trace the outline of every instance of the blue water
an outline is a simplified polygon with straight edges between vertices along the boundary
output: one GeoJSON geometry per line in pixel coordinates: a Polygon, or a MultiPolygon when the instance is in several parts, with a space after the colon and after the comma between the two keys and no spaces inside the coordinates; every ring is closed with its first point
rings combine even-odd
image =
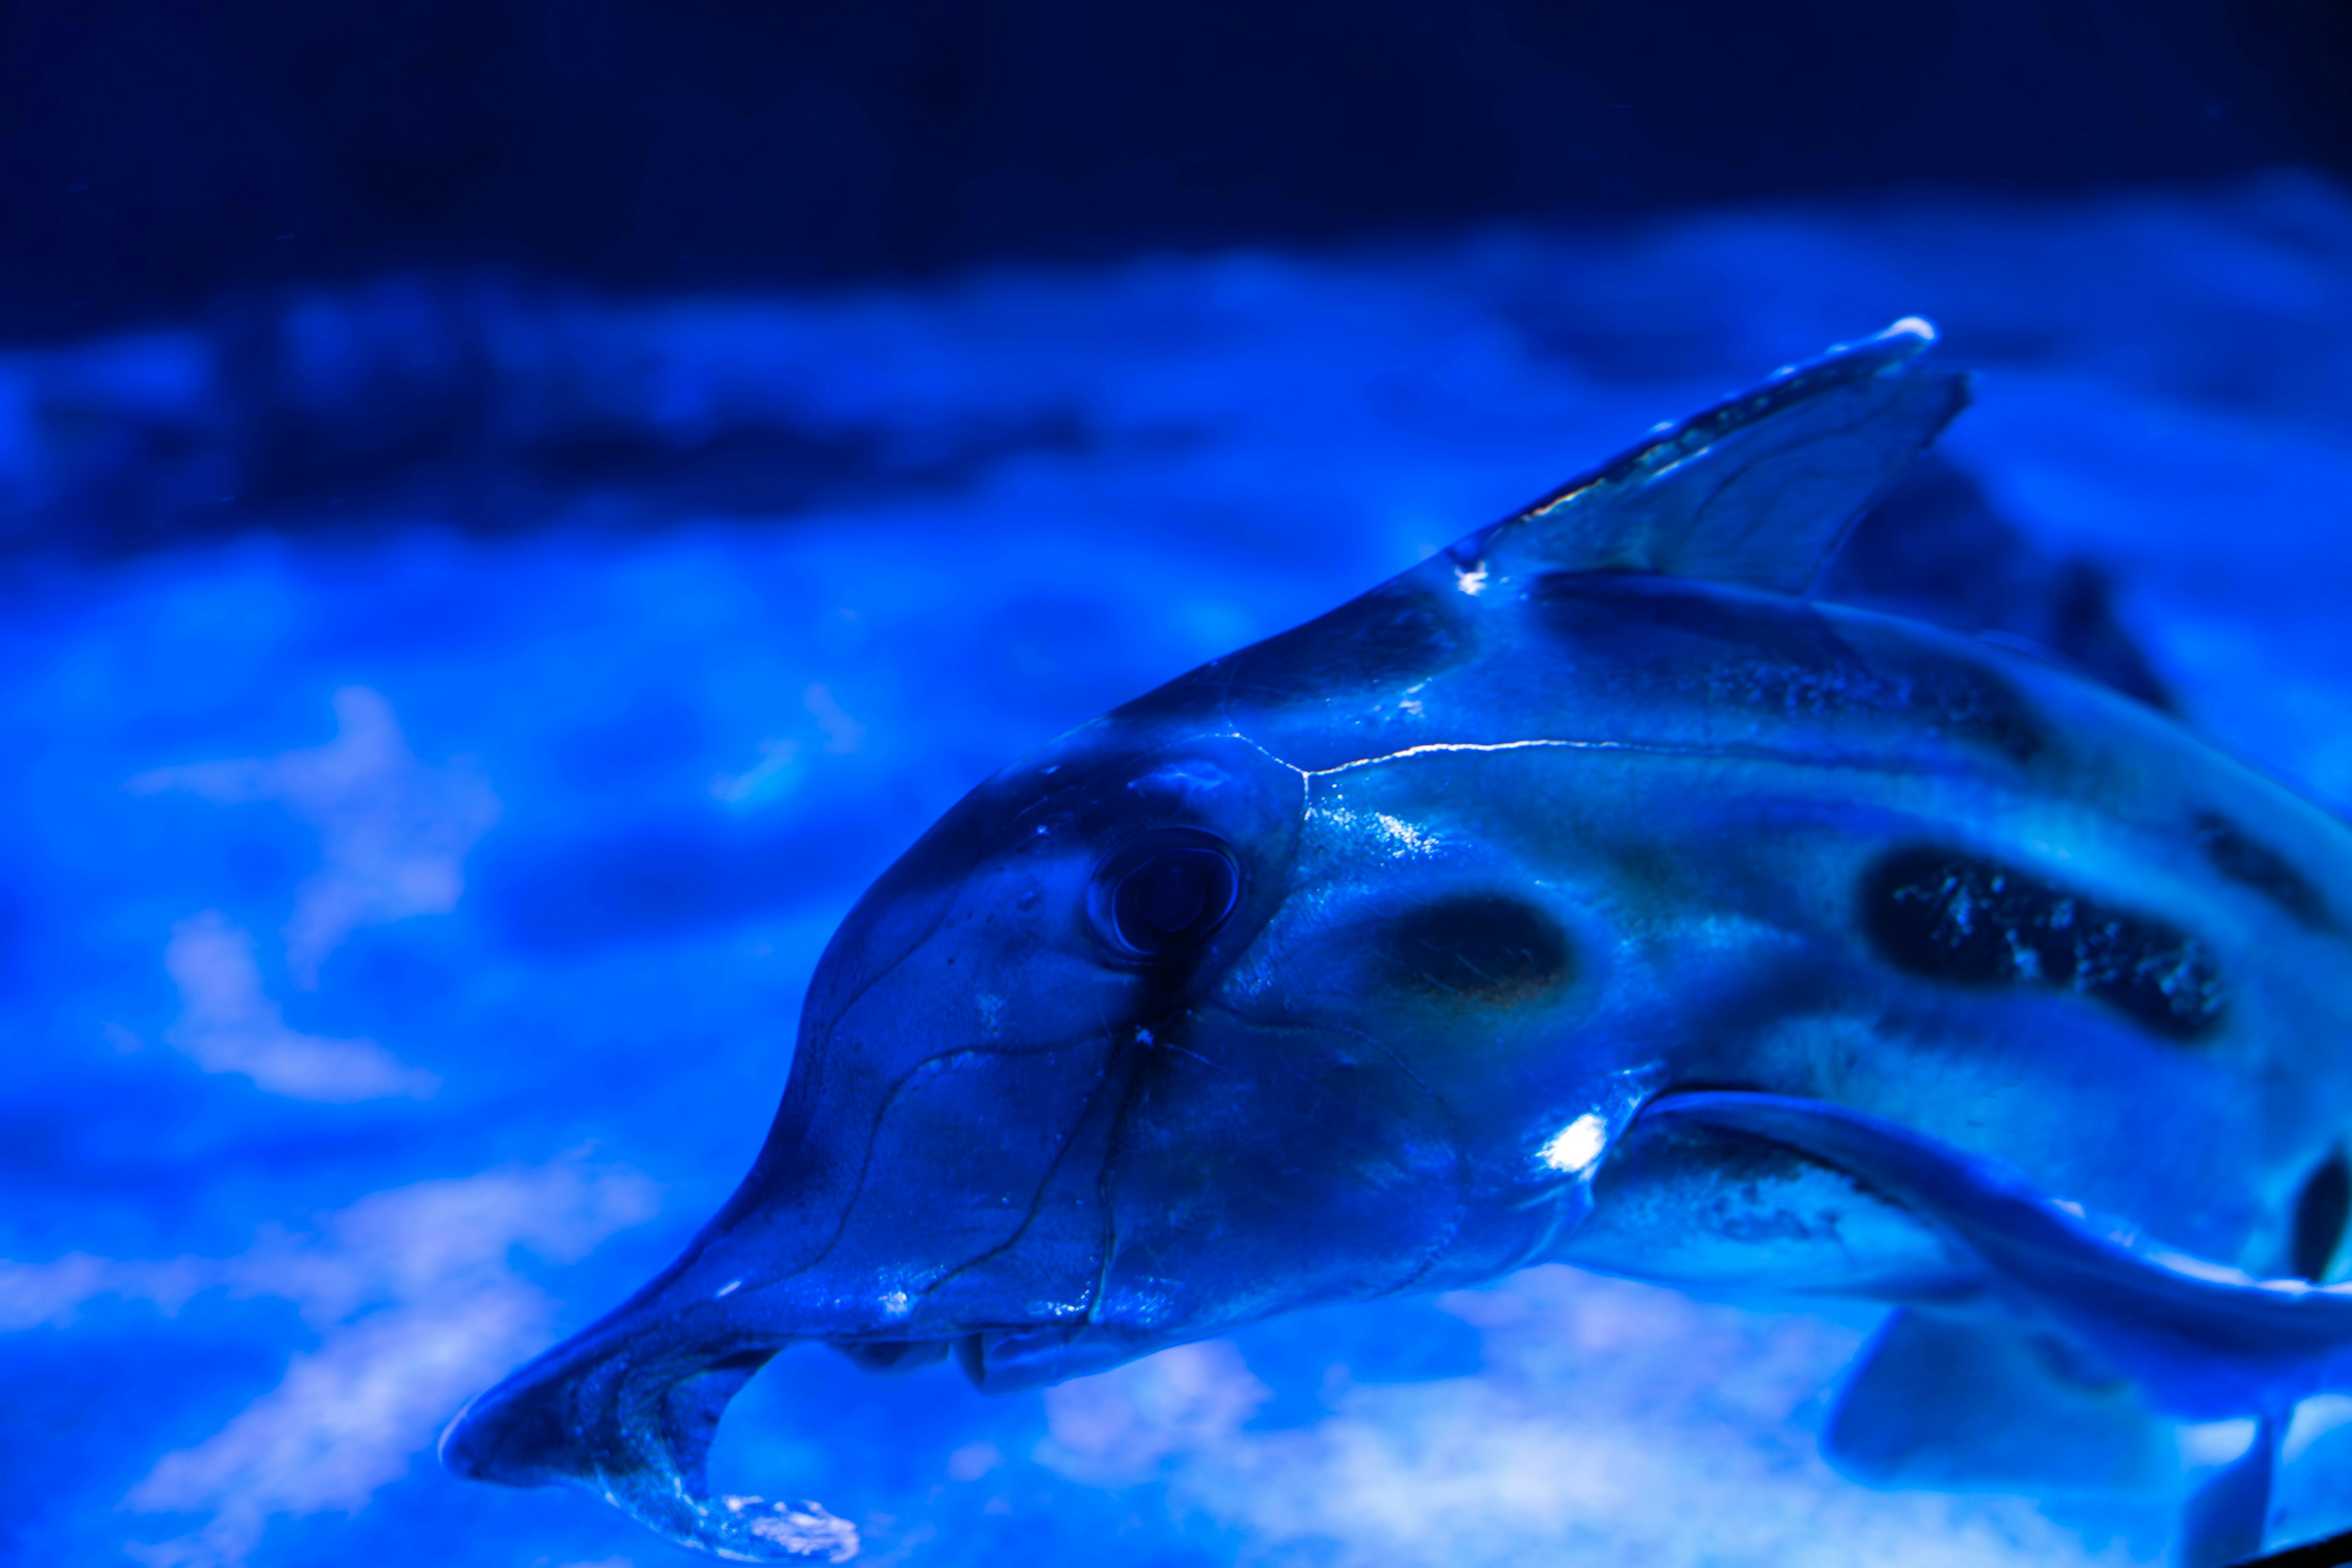
{"type": "MultiPolygon", "coordinates": [[[[692,1561],[584,1497],[459,1485],[431,1457],[463,1400],[614,1304],[674,1253],[750,1165],[784,1080],[799,994],[825,936],[866,882],[962,790],[1033,744],[1198,662],[1333,605],[1670,417],[1822,346],[1922,312],[1982,383],[1944,449],[2036,550],[2103,567],[2120,618],[2189,722],[2340,809],[2352,793],[2352,189],[2286,174],[2225,187],[2007,205],[1927,195],[1690,216],[1612,230],[1486,232],[1383,248],[1160,259],[825,296],[604,300],[491,278],[407,278],[278,300],[208,323],[0,359],[0,712],[9,755],[0,847],[0,1557],[179,1565],[383,1561],[604,1568],[692,1561]]],[[[1812,1455],[1825,1394],[1873,1315],[1740,1308],[1549,1268],[1473,1292],[1309,1314],[1037,1394],[985,1399],[946,1368],[886,1380],[814,1349],[784,1355],[737,1403],[712,1460],[720,1489],[814,1498],[861,1522],[869,1561],[1365,1563],[2061,1564],[2150,1558],[2167,1508],[1862,1490],[1812,1455]]],[[[2351,1405],[2314,1402],[2289,1443],[2286,1537],[2350,1526],[2351,1405]]],[[[2186,1462],[2228,1457],[2230,1433],[2187,1430],[2186,1462]]]]}

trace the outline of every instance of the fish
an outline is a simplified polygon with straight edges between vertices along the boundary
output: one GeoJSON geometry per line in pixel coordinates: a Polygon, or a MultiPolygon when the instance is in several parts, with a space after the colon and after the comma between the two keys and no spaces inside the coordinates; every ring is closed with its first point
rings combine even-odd
{"type": "Polygon", "coordinates": [[[784,1347],[818,1342],[877,1372],[956,1362],[983,1391],[1029,1390],[1299,1309],[1475,1285],[1548,1261],[1718,1294],[1874,1301],[1893,1309],[1842,1385],[1822,1437],[1832,1465],[1870,1484],[2182,1491],[2168,1422],[2251,1418],[2254,1441],[2183,1503],[2174,1560],[2208,1568],[2263,1548],[2280,1435],[2299,1399],[2352,1384],[2347,1131],[2352,1125],[2352,829],[2157,710],[2030,648],[1821,600],[1811,591],[1851,530],[1970,401],[1972,378],[1927,357],[1936,330],[1913,317],[1682,420],[1321,617],[1205,665],[1013,762],[943,816],[857,900],[813,973],[776,1121],[747,1178],[677,1261],[615,1310],[473,1401],[445,1434],[442,1460],[463,1478],[585,1489],[671,1540],[739,1560],[848,1560],[858,1527],[816,1502],[710,1496],[704,1459],[730,1398],[784,1347]]]}

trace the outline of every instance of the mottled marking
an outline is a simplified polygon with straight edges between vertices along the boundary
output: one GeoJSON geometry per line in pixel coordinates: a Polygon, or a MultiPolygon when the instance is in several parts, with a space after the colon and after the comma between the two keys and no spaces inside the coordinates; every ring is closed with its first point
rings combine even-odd
{"type": "Polygon", "coordinates": [[[2347,1217],[2352,1217],[2352,1167],[2339,1149],[2311,1171],[2299,1193],[2294,1219],[2290,1268],[2296,1276],[2315,1281],[2324,1279],[2342,1243],[2347,1217]]]}
{"type": "Polygon", "coordinates": [[[2152,917],[2112,909],[2011,867],[1964,851],[1935,847],[1898,848],[1880,860],[1863,879],[1859,899],[1861,922],[1877,949],[1899,969],[1920,976],[1978,987],[2024,986],[2074,993],[2102,1003],[2162,1037],[2187,1042],[2210,1035],[2225,1011],[2225,992],[2218,959],[2204,942],[2152,917]]]}
{"type": "Polygon", "coordinates": [[[2199,814],[2195,825],[2198,841],[2208,860],[2221,875],[2264,896],[2300,923],[2315,931],[2336,930],[2334,915],[2321,891],[2277,851],[2248,836],[2225,816],[2209,811],[2199,814]]]}
{"type": "Polygon", "coordinates": [[[1551,989],[1568,976],[1571,955],[1565,937],[1545,914],[1522,901],[1496,893],[1450,897],[1412,910],[1384,926],[1374,939],[1373,948],[1393,979],[1411,990],[1494,1004],[1516,1003],[1551,989]]]}
{"type": "Polygon", "coordinates": [[[1549,574],[1534,582],[1528,599],[1544,628],[1564,642],[1590,678],[1611,679],[1632,706],[1674,705],[1821,721],[1877,717],[1981,747],[2016,764],[2030,762],[2046,747],[2044,730],[2021,694],[1990,665],[1862,626],[1833,624],[1817,606],[1801,599],[1733,592],[1669,577],[1630,573],[1549,574]]]}

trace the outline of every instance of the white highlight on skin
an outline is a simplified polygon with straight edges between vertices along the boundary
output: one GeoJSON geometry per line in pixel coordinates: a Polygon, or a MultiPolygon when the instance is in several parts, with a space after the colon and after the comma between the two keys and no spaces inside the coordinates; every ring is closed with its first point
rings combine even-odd
{"type": "Polygon", "coordinates": [[[749,1532],[784,1550],[789,1555],[808,1558],[822,1556],[827,1563],[841,1563],[856,1557],[862,1545],[856,1525],[811,1500],[792,1504],[748,1495],[726,1495],[716,1500],[730,1513],[739,1517],[750,1512],[749,1532]]]}
{"type": "Polygon", "coordinates": [[[1426,742],[1374,757],[1358,759],[1322,769],[1299,771],[1309,778],[1328,776],[1383,763],[1430,755],[1457,753],[1491,753],[1537,749],[1612,751],[1656,749],[1632,745],[1620,742],[1536,739],[1493,742],[1426,742]]]}
{"type": "Polygon", "coordinates": [[[1570,1175],[1581,1175],[1590,1170],[1600,1158],[1607,1146],[1607,1124],[1598,1112],[1588,1112],[1566,1125],[1538,1150],[1538,1160],[1551,1169],[1570,1175]]]}
{"type": "Polygon", "coordinates": [[[2300,1291],[2311,1289],[2305,1281],[2262,1281],[2236,1268],[2189,1255],[2168,1251],[2150,1251],[2146,1254],[2147,1261],[2181,1276],[2203,1282],[2232,1287],[2248,1287],[2267,1284],[2293,1284],[2300,1291]]]}
{"type": "Polygon", "coordinates": [[[1400,859],[1407,855],[1424,856],[1433,854],[1440,846],[1435,836],[1391,815],[1376,813],[1374,819],[1380,826],[1383,833],[1395,847],[1394,852],[1400,859]]]}
{"type": "Polygon", "coordinates": [[[1540,749],[1621,752],[1642,755],[1760,763],[1797,768],[1856,772],[1908,776],[1933,776],[1951,773],[1950,769],[1909,759],[1870,755],[1813,755],[1768,747],[1730,744],[1704,745],[1603,740],[1542,738],[1488,742],[1427,742],[1316,769],[1302,769],[1249,741],[1267,759],[1299,774],[1310,788],[1313,780],[1398,761],[1456,753],[1492,753],[1540,749]]]}
{"type": "Polygon", "coordinates": [[[1442,846],[1437,835],[1395,816],[1380,812],[1360,816],[1347,805],[1333,804],[1311,810],[1309,814],[1331,825],[1333,828],[1344,833],[1356,831],[1361,826],[1384,844],[1392,858],[1436,855],[1442,846]]]}

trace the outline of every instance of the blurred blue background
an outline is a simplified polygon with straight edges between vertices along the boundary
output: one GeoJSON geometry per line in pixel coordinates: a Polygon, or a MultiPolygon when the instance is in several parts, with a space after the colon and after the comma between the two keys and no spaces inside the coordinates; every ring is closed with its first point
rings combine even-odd
{"type": "MultiPolygon", "coordinates": [[[[457,1484],[430,1449],[463,1399],[613,1305],[671,1256],[750,1165],[784,1080],[801,989],[830,930],[868,879],[962,791],[1027,748],[1192,665],[1328,608],[1667,419],[1801,355],[1920,312],[1981,375],[1979,405],[1857,541],[1837,592],[2060,649],[2338,808],[2352,806],[2352,19],[2327,5],[1464,5],[898,4],[265,5],[19,5],[0,16],[0,1558],[197,1568],[359,1561],[645,1568],[692,1560],[584,1499],[457,1484]]],[[[1543,1268],[1483,1290],[1305,1315],[1037,1394],[984,1399],[946,1368],[886,1380],[810,1349],[782,1357],[736,1405],[712,1462],[722,1489],[813,1496],[862,1523],[869,1561],[916,1563],[2077,1563],[2151,1560],[2166,1506],[1862,1490],[1812,1453],[1825,1397],[1872,1314],[1754,1310],[1543,1268]]],[[[2288,1535],[2352,1527],[2352,1406],[2314,1402],[2289,1443],[2288,1535]]],[[[2187,1468],[2228,1439],[2184,1430],[2187,1468]]]]}

